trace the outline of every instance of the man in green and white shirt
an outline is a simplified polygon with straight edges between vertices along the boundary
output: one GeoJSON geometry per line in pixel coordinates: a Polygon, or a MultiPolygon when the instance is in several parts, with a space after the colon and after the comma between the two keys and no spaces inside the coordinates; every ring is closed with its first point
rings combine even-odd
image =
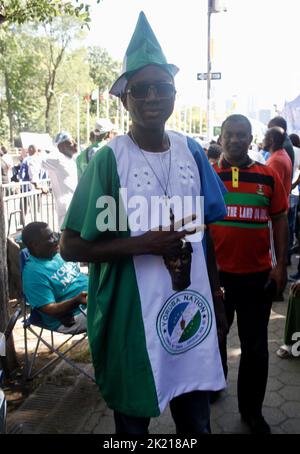
{"type": "Polygon", "coordinates": [[[93,156],[107,143],[109,137],[109,133],[114,129],[114,125],[108,119],[104,118],[99,118],[96,122],[95,126],[95,130],[90,132],[90,138],[91,144],[84,150],[79,154],[76,160],[78,176],[78,181],[84,172],[93,156]]]}
{"type": "Polygon", "coordinates": [[[64,223],[61,247],[63,257],[67,259],[90,262],[88,318],[88,332],[96,379],[102,395],[114,413],[117,433],[147,433],[150,417],[159,415],[169,402],[178,433],[209,433],[209,391],[224,389],[225,383],[218,347],[217,329],[221,335],[226,330],[216,279],[208,275],[206,262],[212,262],[211,245],[207,237],[203,240],[185,229],[178,231],[179,217],[188,217],[196,211],[197,197],[203,196],[203,223],[208,224],[224,217],[226,212],[222,194],[224,187],[213,171],[201,147],[193,140],[181,134],[165,130],[165,123],[173,111],[175,98],[174,76],[179,68],[168,64],[144,14],[141,13],[125,58],[124,72],[111,89],[111,93],[121,98],[132,119],[132,126],[128,134],[114,138],[94,157],[80,181],[64,223]],[[184,237],[192,242],[191,284],[183,290],[174,292],[170,275],[164,262],[165,258],[181,257],[184,237]],[[188,197],[190,208],[174,218],[176,227],[163,230],[154,228],[164,223],[164,218],[152,202],[157,200],[170,211],[170,200],[175,198],[174,211],[188,197]],[[217,327],[214,311],[214,305],[218,312],[217,327]]]}

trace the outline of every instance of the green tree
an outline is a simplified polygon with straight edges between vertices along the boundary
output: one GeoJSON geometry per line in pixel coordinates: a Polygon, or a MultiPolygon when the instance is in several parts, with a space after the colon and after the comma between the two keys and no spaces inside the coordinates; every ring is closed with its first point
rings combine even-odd
{"type": "Polygon", "coordinates": [[[55,102],[52,103],[49,117],[51,133],[57,132],[58,124],[58,102],[65,93],[61,107],[61,129],[65,129],[71,132],[74,137],[77,137],[77,127],[78,107],[79,109],[80,131],[81,142],[85,142],[87,136],[86,127],[86,117],[87,105],[84,99],[84,95],[91,93],[93,86],[93,82],[89,75],[88,53],[86,48],[82,47],[66,53],[64,60],[57,73],[55,88],[55,102]]]}
{"type": "MultiPolygon", "coordinates": [[[[100,98],[102,102],[100,102],[100,116],[106,116],[106,96],[108,96],[107,89],[111,87],[114,81],[116,80],[120,73],[121,63],[113,59],[105,49],[98,46],[89,47],[89,58],[90,76],[94,84],[94,87],[99,89],[100,98]]],[[[115,97],[109,97],[110,113],[111,120],[116,117],[117,105],[117,100],[115,97]]],[[[96,104],[94,101],[91,111],[95,115],[96,104]]]]}
{"type": "Polygon", "coordinates": [[[1,120],[3,120],[4,112],[6,112],[9,125],[9,139],[12,144],[14,130],[25,128],[39,107],[37,100],[34,95],[37,81],[35,76],[36,70],[35,70],[37,62],[35,58],[35,49],[32,42],[27,39],[27,36],[15,28],[5,30],[4,27],[0,31],[0,70],[2,85],[1,112],[2,116],[1,120]]]}
{"type": "MultiPolygon", "coordinates": [[[[50,24],[45,24],[42,31],[39,32],[38,48],[40,53],[43,57],[41,60],[40,75],[43,86],[43,91],[45,98],[45,128],[46,132],[50,132],[50,121],[49,123],[50,108],[53,101],[57,75],[59,68],[62,64],[66,55],[67,50],[71,43],[73,44],[75,40],[83,38],[83,32],[80,27],[81,22],[72,18],[65,17],[67,18],[58,18],[50,24]]],[[[70,70],[65,75],[66,81],[69,76],[70,70]]]]}
{"type": "MultiPolygon", "coordinates": [[[[50,22],[58,15],[74,15],[82,19],[87,23],[89,20],[89,7],[81,2],[76,8],[70,1],[66,2],[59,0],[0,0],[0,25],[5,22],[8,24],[18,24],[35,20],[42,23],[50,22]]],[[[0,279],[0,331],[3,332],[9,320],[8,291],[7,254],[7,246],[5,232],[4,210],[3,199],[3,189],[0,185],[0,279]]],[[[13,339],[12,335],[7,344],[7,357],[10,370],[14,368],[17,362],[13,339]]],[[[4,71],[2,70],[1,78],[3,85],[7,79],[4,71]]],[[[1,52],[3,56],[3,45],[7,45],[7,43],[0,42],[1,52]]],[[[0,98],[0,114],[2,110],[2,103],[0,98]]],[[[2,98],[2,85],[0,88],[0,97],[2,98]]],[[[12,99],[9,99],[10,107],[12,99]]],[[[12,93],[8,93],[9,98],[12,93]]]]}
{"type": "Polygon", "coordinates": [[[104,92],[106,88],[111,86],[118,76],[120,72],[120,63],[112,58],[109,54],[106,49],[96,46],[89,48],[89,56],[90,76],[94,83],[99,89],[100,91],[104,92]]]}
{"type": "MultiPolygon", "coordinates": [[[[46,22],[50,22],[58,16],[68,15],[69,16],[75,16],[86,23],[90,22],[90,16],[89,12],[90,6],[86,2],[82,2],[79,0],[75,0],[75,4],[71,1],[53,0],[0,0],[0,24],[6,22],[10,24],[14,23],[21,24],[32,21],[46,22]]],[[[102,0],[96,0],[97,4],[102,0]]]]}
{"type": "MultiPolygon", "coordinates": [[[[50,107],[54,100],[54,91],[58,69],[63,63],[69,45],[82,37],[84,33],[81,28],[81,22],[73,18],[58,18],[50,24],[46,24],[40,27],[36,24],[24,26],[3,26],[0,30],[0,73],[3,84],[1,106],[6,109],[9,126],[9,139],[12,144],[14,132],[23,130],[44,131],[50,132],[50,107]]],[[[66,81],[70,74],[68,70],[65,74],[66,81]]],[[[4,110],[1,109],[2,116],[4,110]]]]}

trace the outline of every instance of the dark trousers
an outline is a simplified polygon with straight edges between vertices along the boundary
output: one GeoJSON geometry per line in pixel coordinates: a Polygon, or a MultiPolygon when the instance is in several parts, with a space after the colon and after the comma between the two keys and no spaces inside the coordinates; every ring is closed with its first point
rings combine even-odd
{"type": "MultiPolygon", "coordinates": [[[[220,278],[221,284],[225,290],[225,309],[229,327],[232,325],[235,312],[237,316],[237,325],[241,348],[241,355],[238,376],[238,400],[239,410],[241,414],[250,416],[260,415],[265,394],[268,375],[268,325],[272,303],[273,296],[269,291],[265,291],[264,287],[268,279],[269,270],[265,272],[246,275],[239,275],[220,272],[220,278]]],[[[220,350],[225,377],[227,377],[228,368],[227,363],[227,346],[225,340],[220,346],[220,350]]]]}
{"type": "MultiPolygon", "coordinates": [[[[170,405],[171,414],[176,425],[176,434],[206,434],[210,433],[210,418],[209,393],[204,391],[195,391],[178,396],[171,400],[170,405]]],[[[114,415],[116,430],[116,434],[148,434],[148,427],[150,422],[150,418],[140,417],[133,417],[114,411],[114,415]]]]}

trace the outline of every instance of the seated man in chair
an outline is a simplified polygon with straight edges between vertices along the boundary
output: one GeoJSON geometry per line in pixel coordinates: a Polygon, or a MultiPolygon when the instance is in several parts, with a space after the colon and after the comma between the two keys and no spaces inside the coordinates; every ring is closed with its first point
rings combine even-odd
{"type": "Polygon", "coordinates": [[[33,309],[38,311],[41,319],[41,325],[47,329],[67,334],[75,334],[85,332],[87,328],[86,323],[86,314],[78,307],[82,305],[86,306],[87,300],[88,277],[81,272],[77,263],[65,262],[59,253],[59,240],[57,235],[49,228],[48,224],[41,222],[32,222],[23,229],[22,236],[23,243],[28,249],[30,254],[27,260],[22,274],[23,290],[28,302],[33,309]]]}

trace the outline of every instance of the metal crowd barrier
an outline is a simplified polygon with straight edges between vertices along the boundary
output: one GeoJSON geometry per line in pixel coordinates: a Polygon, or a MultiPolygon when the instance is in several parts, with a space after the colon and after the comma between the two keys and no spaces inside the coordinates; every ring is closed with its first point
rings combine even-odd
{"type": "Polygon", "coordinates": [[[35,189],[30,182],[13,182],[6,184],[2,184],[4,209],[5,227],[6,236],[13,235],[28,223],[36,221],[40,221],[48,223],[50,227],[53,231],[57,231],[57,219],[55,210],[53,194],[50,179],[45,179],[40,182],[43,189],[35,189]]]}

